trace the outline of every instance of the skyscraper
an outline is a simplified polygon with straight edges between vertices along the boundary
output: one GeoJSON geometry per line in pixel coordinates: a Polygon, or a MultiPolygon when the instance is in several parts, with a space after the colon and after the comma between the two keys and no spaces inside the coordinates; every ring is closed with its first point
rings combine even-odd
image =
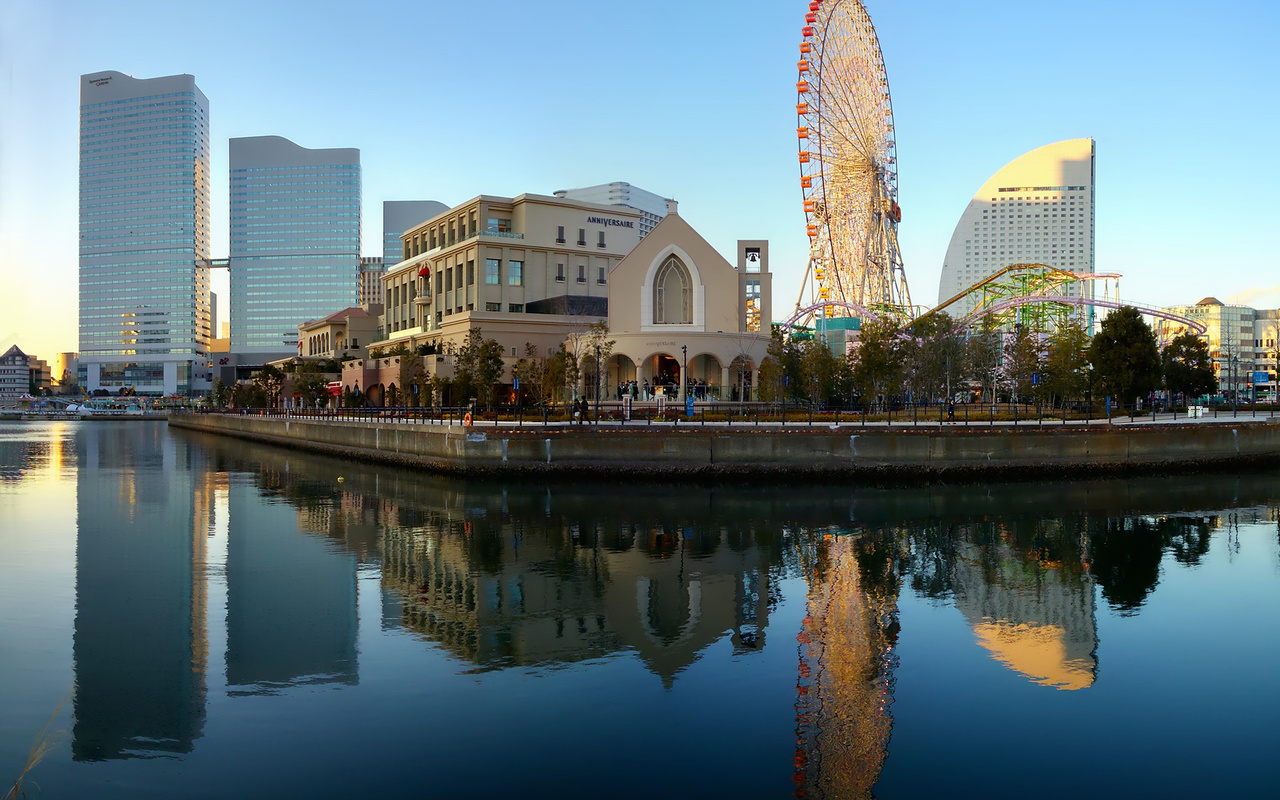
{"type": "MultiPolygon", "coordinates": [[[[1085,138],[1058,142],[1030,151],[1001,168],[981,187],[969,203],[954,232],[946,254],[939,284],[939,304],[1012,264],[1042,264],[1078,273],[1094,272],[1094,140],[1085,138]]],[[[960,316],[972,309],[972,303],[960,303],[952,313],[960,316]]],[[[1067,287],[1073,293],[1079,290],[1079,284],[1067,287]]]]}
{"type": "Polygon", "coordinates": [[[144,394],[188,394],[208,388],[209,290],[207,263],[209,252],[209,135],[208,102],[190,74],[139,80],[112,70],[81,76],[80,153],[79,333],[85,390],[131,388],[144,394]]]}
{"type": "Polygon", "coordinates": [[[361,177],[359,149],[307,149],[277,135],[230,139],[230,295],[231,347],[234,352],[284,356],[296,354],[298,324],[356,304],[359,276],[361,177]]]}
{"type": "Polygon", "coordinates": [[[383,255],[384,267],[388,268],[404,260],[402,236],[404,232],[448,210],[449,206],[437,201],[427,200],[423,201],[383,201],[383,255]]]}

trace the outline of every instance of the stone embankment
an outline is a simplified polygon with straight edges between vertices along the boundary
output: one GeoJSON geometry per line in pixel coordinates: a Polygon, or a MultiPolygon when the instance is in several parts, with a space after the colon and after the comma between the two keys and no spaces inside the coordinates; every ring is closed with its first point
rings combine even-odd
{"type": "Polygon", "coordinates": [[[1037,478],[1066,475],[1178,472],[1280,463],[1280,425],[1276,420],[1212,425],[1097,425],[1052,429],[970,428],[894,429],[849,426],[793,429],[723,428],[507,428],[409,424],[391,421],[360,421],[203,414],[173,414],[169,426],[237,437],[364,460],[385,462],[462,475],[550,473],[622,476],[743,475],[801,478],[819,475],[918,481],[972,477],[1037,478]]]}

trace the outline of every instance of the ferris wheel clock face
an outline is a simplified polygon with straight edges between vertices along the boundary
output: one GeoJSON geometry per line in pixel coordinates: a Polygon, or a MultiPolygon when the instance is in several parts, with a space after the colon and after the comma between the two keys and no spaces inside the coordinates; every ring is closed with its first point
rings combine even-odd
{"type": "Polygon", "coordinates": [[[859,0],[815,0],[809,3],[799,49],[796,114],[800,178],[810,251],[809,275],[798,306],[817,316],[858,316],[909,313],[910,299],[897,240],[897,228],[902,216],[898,203],[896,153],[891,97],[879,41],[869,15],[859,0]]]}

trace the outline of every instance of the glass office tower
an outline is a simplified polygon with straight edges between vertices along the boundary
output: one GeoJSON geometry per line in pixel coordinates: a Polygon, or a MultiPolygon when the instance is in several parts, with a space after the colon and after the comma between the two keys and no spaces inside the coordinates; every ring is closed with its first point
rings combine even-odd
{"type": "Polygon", "coordinates": [[[80,159],[79,329],[82,372],[87,390],[105,389],[114,394],[126,388],[141,394],[192,394],[208,389],[208,341],[210,337],[209,240],[209,103],[190,74],[139,80],[112,70],[81,76],[80,159]]]}
{"type": "Polygon", "coordinates": [[[230,139],[230,312],[232,352],[274,357],[297,355],[297,325],[357,304],[361,223],[361,172],[359,149],[307,149],[277,135],[230,139]]]}

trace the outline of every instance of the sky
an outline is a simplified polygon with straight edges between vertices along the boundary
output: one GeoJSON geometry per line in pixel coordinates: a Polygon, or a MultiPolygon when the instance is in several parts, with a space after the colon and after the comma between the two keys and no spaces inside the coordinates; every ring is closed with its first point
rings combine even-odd
{"type": "MultiPolygon", "coordinates": [[[[306,147],[358,147],[363,155],[363,254],[379,256],[383,200],[433,199],[454,205],[480,194],[539,193],[620,180],[680,201],[680,212],[715,248],[732,257],[737,239],[770,240],[775,319],[788,316],[798,295],[807,253],[795,134],[796,64],[807,0],[612,3],[562,2],[264,2],[175,3],[132,0],[114,4],[65,0],[0,1],[0,351],[14,343],[41,357],[77,348],[77,196],[79,75],[112,69],[141,79],[189,72],[211,102],[213,256],[227,253],[227,139],[278,134],[306,147]]],[[[1208,295],[1265,308],[1280,305],[1279,255],[1280,5],[1273,0],[1226,0],[1209,6],[1174,0],[1074,0],[1064,3],[863,0],[877,27],[892,93],[896,127],[903,259],[914,303],[934,305],[947,243],[971,196],[993,172],[1030,149],[1068,138],[1096,139],[1096,269],[1122,273],[1121,298],[1148,305],[1191,304],[1208,295]]]]}

